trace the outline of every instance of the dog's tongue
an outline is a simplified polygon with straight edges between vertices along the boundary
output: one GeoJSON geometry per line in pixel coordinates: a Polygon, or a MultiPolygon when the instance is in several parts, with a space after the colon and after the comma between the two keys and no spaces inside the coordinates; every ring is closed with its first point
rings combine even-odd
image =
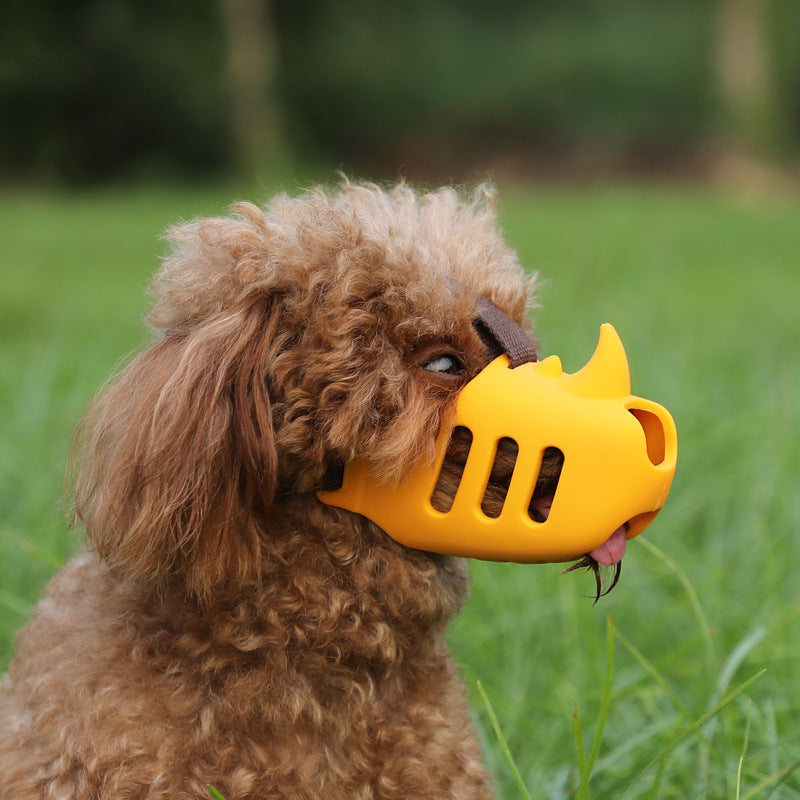
{"type": "Polygon", "coordinates": [[[626,551],[627,541],[626,526],[620,526],[611,536],[608,540],[590,552],[589,555],[600,564],[608,566],[614,565],[621,561],[626,551]]]}
{"type": "MultiPolygon", "coordinates": [[[[621,561],[626,552],[627,540],[627,526],[623,525],[619,528],[602,544],[588,554],[597,562],[606,566],[612,566],[621,561]]],[[[545,519],[549,516],[554,496],[548,495],[534,500],[533,507],[545,519]]]]}
{"type": "Polygon", "coordinates": [[[532,507],[546,520],[549,515],[554,497],[553,494],[537,498],[533,501],[532,507]]]}

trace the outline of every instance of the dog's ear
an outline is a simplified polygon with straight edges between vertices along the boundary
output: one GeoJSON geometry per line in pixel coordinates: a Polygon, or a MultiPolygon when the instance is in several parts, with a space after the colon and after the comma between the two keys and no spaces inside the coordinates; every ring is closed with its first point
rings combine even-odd
{"type": "Polygon", "coordinates": [[[266,377],[270,346],[278,326],[279,300],[261,298],[228,313],[220,313],[201,323],[166,333],[133,360],[115,381],[99,394],[78,431],[72,457],[76,517],[84,522],[90,543],[113,570],[141,581],[158,584],[177,576],[194,595],[205,596],[221,585],[252,578],[260,557],[256,520],[271,505],[277,481],[277,461],[266,377]]]}

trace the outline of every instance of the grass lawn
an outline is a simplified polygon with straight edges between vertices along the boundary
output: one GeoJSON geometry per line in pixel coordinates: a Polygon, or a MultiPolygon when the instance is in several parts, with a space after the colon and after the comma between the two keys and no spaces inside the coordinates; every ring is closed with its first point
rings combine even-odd
{"type": "MultiPolygon", "coordinates": [[[[644,535],[630,544],[619,588],[592,608],[590,575],[559,576],[560,568],[474,563],[472,602],[451,629],[450,642],[468,681],[488,760],[505,799],[524,797],[495,734],[477,682],[489,698],[525,786],[532,798],[800,798],[800,356],[800,201],[745,203],[700,190],[632,187],[579,189],[540,188],[501,195],[502,225],[527,266],[542,273],[541,307],[535,315],[544,353],[559,352],[568,371],[577,370],[591,354],[601,321],[613,321],[628,349],[635,393],[663,402],[677,419],[680,448],[678,472],[667,507],[644,535]],[[576,751],[576,728],[585,746],[576,751]],[[594,766],[591,782],[580,780],[594,766]]],[[[222,210],[235,195],[222,188],[57,195],[0,193],[0,672],[10,656],[14,632],[22,626],[50,576],[79,545],[79,534],[67,531],[58,505],[70,434],[93,392],[146,335],[140,325],[146,285],[163,249],[157,237],[170,221],[222,210]]]]}

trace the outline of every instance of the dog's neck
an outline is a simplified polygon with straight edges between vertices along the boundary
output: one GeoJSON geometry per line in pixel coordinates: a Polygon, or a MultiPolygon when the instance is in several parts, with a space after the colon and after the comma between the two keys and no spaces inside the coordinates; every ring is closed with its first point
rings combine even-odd
{"type": "Polygon", "coordinates": [[[324,660],[357,661],[375,671],[392,671],[397,665],[419,653],[442,647],[442,635],[448,622],[462,608],[468,593],[468,574],[464,560],[413,551],[395,542],[369,521],[346,512],[314,504],[310,512],[308,497],[285,498],[260,525],[263,544],[260,567],[247,582],[221,586],[207,598],[190,597],[177,581],[150,594],[147,604],[161,623],[193,640],[210,640],[220,647],[238,649],[248,653],[283,651],[283,657],[309,663],[309,653],[315,653],[324,660]]]}

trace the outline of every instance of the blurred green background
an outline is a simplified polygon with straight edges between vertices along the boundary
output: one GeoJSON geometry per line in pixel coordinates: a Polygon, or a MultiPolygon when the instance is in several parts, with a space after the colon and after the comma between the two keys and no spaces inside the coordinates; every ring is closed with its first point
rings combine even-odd
{"type": "Polygon", "coordinates": [[[500,224],[526,266],[542,274],[541,307],[533,312],[545,353],[558,352],[571,372],[589,358],[601,321],[613,321],[629,351],[635,392],[666,404],[678,421],[680,466],[667,507],[645,534],[630,544],[619,588],[592,608],[590,576],[559,576],[560,568],[474,563],[473,599],[450,631],[450,644],[470,687],[477,724],[502,798],[522,797],[476,687],[482,682],[526,786],[534,798],[800,798],[800,375],[798,306],[800,302],[800,1],[788,0],[628,0],[407,2],[202,0],[72,2],[5,0],[0,36],[0,671],[47,580],[80,545],[80,531],[67,531],[59,501],[70,436],[93,393],[148,338],[139,321],[149,300],[144,290],[165,248],[158,238],[168,224],[200,214],[220,214],[237,198],[265,202],[274,191],[337,181],[336,171],[382,181],[402,176],[424,185],[492,180],[500,187],[500,224]],[[581,757],[595,740],[601,745],[591,781],[581,778],[581,757]],[[607,684],[606,615],[614,619],[613,681],[607,684]],[[586,750],[576,740],[573,716],[577,706],[586,750]]]}
{"type": "Polygon", "coordinates": [[[474,179],[477,168],[528,176],[538,173],[625,170],[643,174],[707,174],[723,151],[734,149],[783,161],[797,158],[800,135],[800,5],[794,0],[576,0],[564,4],[545,0],[408,0],[398,4],[359,0],[165,0],[157,4],[118,0],[5,0],[0,31],[0,169],[15,179],[87,184],[125,178],[223,175],[238,167],[245,173],[288,162],[342,167],[349,172],[390,177],[474,179]]]}

